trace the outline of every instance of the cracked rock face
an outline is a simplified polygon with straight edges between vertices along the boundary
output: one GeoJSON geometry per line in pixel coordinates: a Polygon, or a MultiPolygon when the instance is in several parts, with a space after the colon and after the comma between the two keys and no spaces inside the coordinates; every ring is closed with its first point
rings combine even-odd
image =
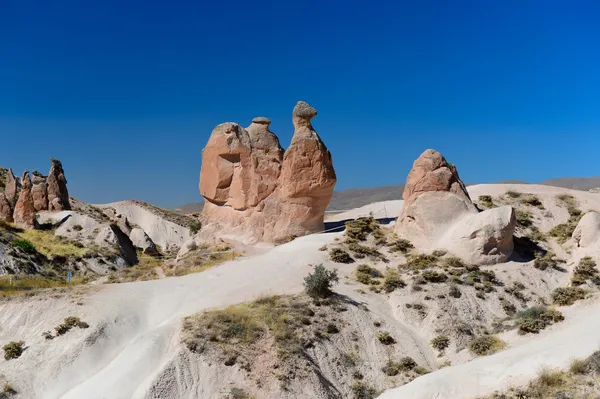
{"type": "Polygon", "coordinates": [[[52,164],[47,181],[48,199],[48,210],[55,211],[70,210],[69,194],[67,188],[67,182],[61,162],[55,159],[51,159],[52,164]]]}
{"type": "Polygon", "coordinates": [[[25,171],[21,180],[21,189],[14,211],[13,218],[16,225],[23,228],[31,229],[35,228],[36,214],[32,192],[32,183],[28,171],[25,171]]]}
{"type": "Polygon", "coordinates": [[[265,241],[270,242],[284,241],[291,236],[299,236],[323,230],[323,216],[331,198],[336,181],[331,155],[310,123],[317,111],[304,102],[299,102],[294,109],[292,118],[295,130],[291,146],[284,152],[276,135],[269,130],[270,120],[264,117],[256,117],[246,129],[235,123],[223,123],[214,129],[202,154],[202,165],[200,177],[200,191],[206,201],[202,216],[210,228],[239,236],[249,242],[265,241]]]}

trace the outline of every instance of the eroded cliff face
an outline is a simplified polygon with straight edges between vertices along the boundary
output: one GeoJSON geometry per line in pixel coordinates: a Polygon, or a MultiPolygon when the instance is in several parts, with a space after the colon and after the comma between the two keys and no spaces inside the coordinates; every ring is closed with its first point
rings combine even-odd
{"type": "Polygon", "coordinates": [[[202,154],[202,166],[200,176],[200,192],[206,201],[202,216],[211,231],[220,231],[241,237],[247,241],[282,242],[293,236],[299,236],[323,230],[323,214],[331,199],[336,181],[331,154],[311,125],[311,119],[318,114],[316,110],[304,102],[299,102],[293,110],[292,118],[295,130],[290,147],[284,152],[276,135],[269,130],[270,120],[263,117],[253,119],[252,124],[245,129],[237,124],[229,122],[219,125],[214,129],[202,154]]]}

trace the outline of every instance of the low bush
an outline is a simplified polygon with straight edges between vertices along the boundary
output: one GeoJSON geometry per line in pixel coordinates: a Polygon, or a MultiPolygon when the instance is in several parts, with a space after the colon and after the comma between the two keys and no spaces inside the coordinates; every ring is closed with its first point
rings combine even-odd
{"type": "Polygon", "coordinates": [[[378,331],[377,337],[380,342],[385,345],[392,345],[396,343],[396,340],[391,336],[389,332],[384,331],[380,331],[379,333],[378,331]]]}
{"type": "Polygon", "coordinates": [[[484,356],[493,354],[504,349],[506,345],[502,340],[494,336],[489,335],[485,335],[474,339],[468,345],[469,350],[475,355],[480,356],[484,356]]]}
{"type": "Polygon", "coordinates": [[[428,282],[435,283],[442,283],[447,281],[448,277],[445,273],[431,270],[425,270],[421,275],[424,280],[428,282]]]}
{"type": "Polygon", "coordinates": [[[438,257],[433,255],[423,254],[419,254],[411,256],[407,259],[406,265],[403,266],[403,268],[419,270],[419,269],[423,269],[431,267],[436,267],[438,262],[438,257]]]}
{"type": "Polygon", "coordinates": [[[360,241],[365,241],[369,235],[380,228],[375,218],[371,216],[372,217],[365,217],[359,218],[355,220],[346,222],[345,227],[346,225],[345,235],[352,239],[360,241]]]}
{"type": "Polygon", "coordinates": [[[382,367],[382,371],[385,375],[390,376],[395,376],[399,374],[400,370],[400,366],[398,363],[391,360],[387,360],[389,361],[382,367]]]}
{"type": "Polygon", "coordinates": [[[565,263],[565,261],[558,259],[554,253],[549,251],[542,255],[536,255],[534,262],[534,266],[535,268],[543,271],[549,268],[554,269],[559,269],[559,265],[565,263]]]}
{"type": "Polygon", "coordinates": [[[339,263],[349,264],[354,262],[354,260],[347,252],[340,248],[334,248],[330,250],[329,255],[330,259],[334,262],[339,263]]]}
{"type": "Polygon", "coordinates": [[[5,360],[9,360],[19,358],[22,354],[24,350],[24,346],[25,342],[23,341],[13,341],[3,346],[5,360]]]}
{"type": "Polygon", "coordinates": [[[597,281],[599,276],[596,267],[596,263],[591,257],[587,256],[580,260],[574,271],[573,276],[571,280],[572,284],[576,286],[584,284],[588,280],[592,280],[597,281]]]}
{"type": "Polygon", "coordinates": [[[314,271],[304,278],[304,285],[306,293],[313,298],[324,298],[332,295],[332,287],[340,281],[336,269],[332,270],[327,270],[322,264],[315,266],[314,271]]]}
{"type": "Polygon", "coordinates": [[[400,359],[399,366],[400,370],[407,372],[413,370],[416,366],[417,368],[417,362],[416,364],[415,360],[410,357],[404,357],[400,359]]]}
{"type": "Polygon", "coordinates": [[[10,247],[15,248],[21,249],[22,251],[26,253],[33,254],[37,252],[35,245],[30,242],[30,241],[23,239],[15,239],[10,243],[10,247]]]}
{"type": "Polygon", "coordinates": [[[516,209],[515,213],[516,217],[516,222],[517,226],[522,228],[525,229],[531,227],[533,224],[533,216],[530,211],[520,209],[516,209]]]}
{"type": "Polygon", "coordinates": [[[545,209],[542,202],[539,199],[536,195],[532,194],[526,194],[521,198],[520,202],[526,205],[535,207],[542,210],[545,209]]]}
{"type": "Polygon", "coordinates": [[[358,281],[364,284],[371,284],[373,278],[379,278],[383,277],[382,273],[377,269],[369,266],[365,264],[362,264],[356,267],[355,274],[358,281]]]}
{"type": "Polygon", "coordinates": [[[561,287],[554,290],[552,294],[552,298],[554,303],[560,306],[569,306],[573,304],[577,301],[585,298],[585,291],[578,287],[561,287]]]}
{"type": "Polygon", "coordinates": [[[195,220],[191,220],[189,224],[189,229],[190,235],[194,236],[195,235],[201,230],[202,226],[201,222],[199,220],[193,219],[195,220]]]}
{"type": "Polygon", "coordinates": [[[386,293],[390,293],[397,289],[406,287],[406,283],[401,278],[398,271],[390,268],[386,268],[384,277],[383,288],[386,293]]]}
{"type": "Polygon", "coordinates": [[[506,192],[505,195],[511,198],[517,198],[521,197],[522,193],[510,190],[506,192]]]}
{"type": "Polygon", "coordinates": [[[431,342],[432,347],[440,352],[443,352],[449,347],[450,341],[449,337],[444,335],[439,335],[432,339],[431,342]]]}
{"type": "Polygon", "coordinates": [[[455,256],[451,256],[449,257],[444,259],[442,265],[443,267],[454,268],[464,268],[467,266],[461,258],[455,256]]]}
{"type": "Polygon", "coordinates": [[[539,333],[540,331],[553,324],[564,320],[562,313],[554,309],[550,309],[542,306],[536,306],[517,313],[516,320],[516,324],[518,327],[518,334],[523,335],[529,333],[539,333]]]}
{"type": "Polygon", "coordinates": [[[72,316],[65,318],[63,323],[55,327],[55,330],[58,337],[65,334],[73,328],[77,327],[83,329],[90,327],[86,322],[82,321],[77,317],[72,316]]]}
{"type": "Polygon", "coordinates": [[[384,258],[382,254],[375,248],[362,245],[355,243],[349,243],[348,249],[353,252],[355,257],[361,259],[367,257],[373,258],[377,259],[384,258]]]}
{"type": "Polygon", "coordinates": [[[388,244],[389,250],[392,252],[398,252],[407,253],[414,248],[414,247],[411,242],[405,239],[398,239],[388,244]]]}
{"type": "Polygon", "coordinates": [[[486,208],[491,208],[495,207],[494,202],[493,204],[493,199],[491,196],[487,195],[482,195],[478,197],[479,204],[480,204],[486,208]]]}
{"type": "Polygon", "coordinates": [[[463,295],[462,294],[460,290],[456,284],[451,284],[449,290],[449,296],[455,298],[459,298],[463,295]]]}
{"type": "Polygon", "coordinates": [[[378,396],[378,392],[371,386],[364,382],[359,380],[354,382],[351,388],[352,393],[354,399],[374,399],[378,396]]]}

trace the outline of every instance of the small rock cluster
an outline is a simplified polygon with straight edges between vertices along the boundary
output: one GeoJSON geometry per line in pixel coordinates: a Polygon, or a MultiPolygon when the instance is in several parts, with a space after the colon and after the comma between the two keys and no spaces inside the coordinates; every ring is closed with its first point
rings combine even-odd
{"type": "Polygon", "coordinates": [[[60,161],[51,158],[52,165],[48,177],[34,170],[32,179],[29,171],[25,171],[20,179],[15,176],[11,168],[5,171],[4,192],[0,192],[0,220],[15,224],[24,228],[34,228],[36,221],[36,213],[42,211],[59,211],[71,209],[64,170],[60,161]]]}
{"type": "Polygon", "coordinates": [[[270,119],[262,117],[254,118],[251,125],[245,129],[238,124],[229,122],[218,125],[213,131],[202,153],[202,166],[200,176],[200,192],[206,201],[203,211],[203,230],[208,232],[206,225],[243,237],[246,242],[284,242],[295,236],[300,236],[323,230],[324,213],[331,199],[336,181],[331,155],[327,148],[311,125],[311,120],[318,112],[305,102],[298,102],[293,111],[292,118],[295,130],[290,147],[284,151],[276,135],[269,130],[270,119]]]}

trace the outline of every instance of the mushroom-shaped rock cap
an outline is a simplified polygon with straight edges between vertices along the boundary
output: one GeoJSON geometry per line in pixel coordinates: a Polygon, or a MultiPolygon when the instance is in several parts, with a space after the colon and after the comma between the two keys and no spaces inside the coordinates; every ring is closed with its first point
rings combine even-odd
{"type": "Polygon", "coordinates": [[[293,113],[293,117],[296,118],[306,119],[310,121],[313,117],[317,115],[317,110],[310,106],[310,105],[303,101],[299,101],[294,108],[293,113]]]}
{"type": "Polygon", "coordinates": [[[271,121],[271,120],[265,117],[255,117],[252,121],[252,123],[264,124],[265,125],[270,125],[271,121]]]}

